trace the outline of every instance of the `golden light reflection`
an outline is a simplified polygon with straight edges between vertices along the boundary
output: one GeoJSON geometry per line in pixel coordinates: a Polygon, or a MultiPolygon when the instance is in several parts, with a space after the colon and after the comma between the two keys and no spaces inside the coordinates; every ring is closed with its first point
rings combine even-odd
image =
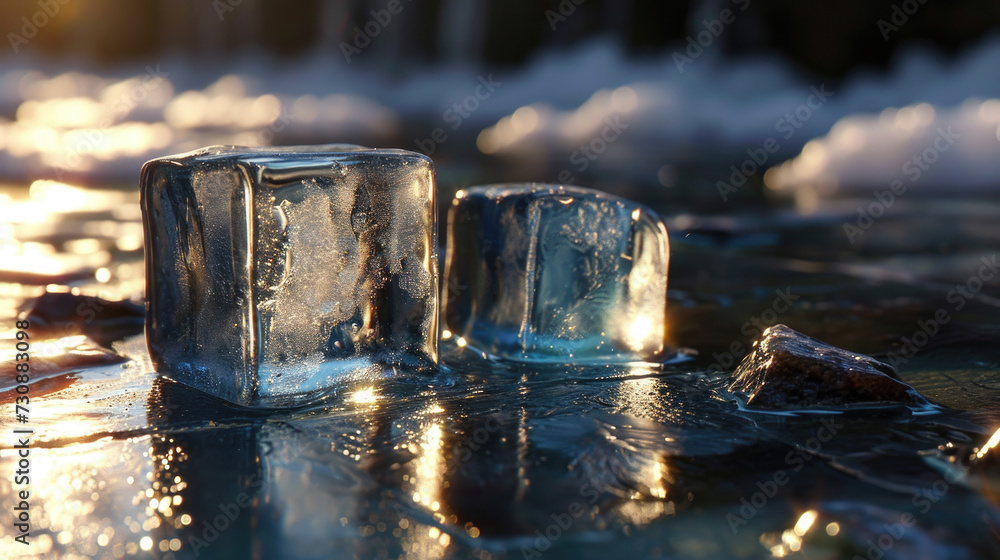
{"type": "MultiPolygon", "coordinates": [[[[499,119],[495,125],[483,129],[477,137],[476,146],[483,154],[491,154],[516,144],[520,140],[535,132],[540,126],[548,120],[550,111],[542,107],[529,106],[525,105],[519,108],[512,113],[499,119]]],[[[627,93],[622,93],[621,103],[628,103],[627,93]]]]}
{"type": "MultiPolygon", "coordinates": [[[[18,79],[20,99],[12,121],[0,121],[0,148],[15,158],[24,158],[31,169],[48,168],[87,172],[122,158],[141,158],[181,143],[195,141],[210,129],[219,143],[269,144],[271,140],[261,132],[279,126],[283,129],[289,122],[311,126],[320,118],[323,122],[360,121],[388,130],[397,126],[394,112],[367,99],[353,96],[333,95],[320,101],[313,96],[304,96],[293,101],[294,113],[287,115],[282,101],[271,92],[253,96],[241,76],[227,75],[204,89],[177,93],[172,82],[158,68],[146,74],[112,82],[98,75],[69,72],[50,77],[36,71],[26,72],[18,79]]],[[[522,111],[519,121],[522,126],[530,125],[530,115],[522,111]]]]}
{"type": "Polygon", "coordinates": [[[47,100],[43,101],[27,100],[18,107],[16,114],[17,119],[23,121],[33,121],[53,127],[66,127],[70,128],[94,126],[112,116],[112,110],[110,106],[88,97],[66,97],[47,100]]]}
{"type": "Polygon", "coordinates": [[[793,532],[800,537],[805,535],[813,525],[818,516],[816,511],[810,510],[803,513],[793,528],[793,532]]]}
{"type": "MultiPolygon", "coordinates": [[[[243,91],[236,91],[216,93],[192,90],[182,93],[169,102],[164,110],[165,121],[171,126],[182,129],[189,129],[209,126],[218,127],[235,127],[247,129],[261,128],[273,123],[281,117],[282,104],[276,96],[268,94],[257,97],[245,97],[243,91]]],[[[232,76],[227,78],[240,79],[232,76]]]]}
{"type": "Polygon", "coordinates": [[[357,404],[370,405],[377,403],[380,398],[375,387],[371,386],[354,391],[347,397],[347,401],[357,404]]]}
{"type": "Polygon", "coordinates": [[[655,498],[662,499],[666,498],[667,494],[666,488],[664,482],[667,478],[668,474],[666,465],[657,458],[653,463],[649,479],[648,486],[650,490],[650,494],[655,498]]]}
{"type": "Polygon", "coordinates": [[[72,350],[80,347],[84,345],[90,345],[87,335],[73,335],[56,339],[41,341],[34,345],[34,353],[40,357],[53,357],[65,354],[72,350]]]}
{"type": "Polygon", "coordinates": [[[629,325],[627,335],[626,342],[631,349],[637,352],[640,352],[647,346],[653,330],[653,323],[650,318],[643,316],[639,316],[629,325]]]}
{"type": "MultiPolygon", "coordinates": [[[[32,183],[24,198],[6,195],[0,196],[0,269],[16,274],[57,277],[65,274],[107,268],[111,261],[111,253],[104,248],[110,245],[108,238],[134,236],[136,227],[141,232],[141,224],[128,222],[113,222],[111,231],[103,231],[96,222],[91,230],[86,230],[76,239],[67,240],[62,253],[51,243],[23,241],[32,237],[58,231],[57,224],[63,220],[61,214],[82,211],[101,212],[117,212],[133,207],[138,211],[138,198],[136,193],[94,190],[88,190],[61,182],[40,180],[32,183]]],[[[142,247],[142,236],[137,237],[138,249],[142,247]]],[[[132,239],[127,239],[127,243],[136,244],[132,239]]]]}
{"type": "Polygon", "coordinates": [[[630,500],[623,503],[615,509],[615,513],[626,524],[640,527],[651,523],[664,516],[671,516],[676,514],[676,507],[673,501],[648,501],[630,500]]]}
{"type": "Polygon", "coordinates": [[[18,246],[13,244],[3,248],[0,253],[5,253],[0,268],[6,271],[29,275],[58,276],[83,268],[93,268],[106,266],[110,263],[111,257],[109,253],[102,251],[88,255],[57,254],[50,246],[42,246],[35,244],[23,243],[18,246]]]}
{"type": "MultiPolygon", "coordinates": [[[[809,510],[800,515],[793,528],[782,531],[779,539],[775,533],[766,533],[760,536],[760,542],[766,546],[770,551],[773,557],[782,558],[801,550],[803,542],[803,538],[813,526],[818,516],[816,510],[809,510]]],[[[827,526],[828,534],[831,529],[827,526]]]]}
{"type": "Polygon", "coordinates": [[[975,455],[977,459],[981,459],[989,453],[991,449],[995,448],[1000,442],[1000,429],[998,429],[991,437],[983,447],[977,451],[975,455]]]}
{"type": "MultiPolygon", "coordinates": [[[[670,456],[661,448],[633,444],[626,439],[619,443],[626,447],[629,453],[636,454],[635,460],[639,468],[634,469],[634,479],[639,489],[632,494],[630,499],[615,508],[615,514],[627,524],[637,526],[646,525],[661,517],[676,514],[676,507],[673,501],[668,501],[675,476],[671,471],[670,456]]],[[[662,417],[663,396],[660,381],[657,377],[649,376],[654,372],[650,367],[637,366],[630,367],[630,374],[636,377],[621,379],[613,399],[615,404],[620,407],[622,412],[639,417],[662,417]]],[[[662,439],[672,442],[674,438],[664,435],[662,439]]],[[[608,437],[618,440],[618,435],[608,437]]]]}
{"type": "MultiPolygon", "coordinates": [[[[442,488],[448,483],[445,479],[446,467],[444,443],[445,433],[441,418],[438,414],[441,405],[434,403],[422,412],[426,420],[421,425],[420,433],[409,446],[410,451],[418,455],[413,464],[413,469],[408,477],[412,492],[410,496],[414,503],[430,511],[437,522],[443,524],[455,522],[454,517],[447,517],[447,509],[442,496],[442,488]]],[[[439,527],[417,524],[409,520],[404,528],[402,522],[399,526],[407,531],[402,543],[407,557],[423,559],[435,559],[444,557],[451,542],[451,536],[440,531],[439,527]]]]}
{"type": "Polygon", "coordinates": [[[617,344],[633,351],[643,359],[658,354],[662,349],[666,339],[667,319],[663,296],[667,289],[667,278],[662,269],[669,258],[669,249],[665,227],[659,220],[652,220],[641,211],[632,211],[633,228],[647,230],[656,230],[656,236],[637,236],[637,241],[629,254],[623,254],[622,258],[631,261],[627,280],[628,292],[626,305],[620,312],[615,330],[611,333],[617,344]]]}
{"type": "Polygon", "coordinates": [[[88,203],[93,198],[91,194],[81,188],[55,181],[45,180],[36,180],[31,185],[29,189],[30,198],[43,203],[49,210],[66,212],[79,210],[85,208],[88,203]]]}
{"type": "Polygon", "coordinates": [[[433,421],[428,424],[421,438],[419,445],[420,455],[416,462],[415,471],[411,476],[411,481],[415,480],[413,497],[414,501],[432,509],[433,504],[439,504],[440,487],[442,482],[441,476],[444,471],[444,460],[442,452],[442,439],[443,431],[439,421],[433,421]]]}
{"type": "MultiPolygon", "coordinates": [[[[40,432],[41,437],[38,439],[45,439],[58,437],[60,439],[73,440],[82,438],[91,435],[95,428],[91,422],[82,421],[79,418],[74,420],[60,421],[49,423],[45,423],[44,431],[40,432]]],[[[39,423],[44,423],[44,418],[39,418],[39,423]]]]}
{"type": "Polygon", "coordinates": [[[662,397],[659,392],[660,381],[654,377],[647,377],[652,371],[646,368],[636,366],[629,371],[637,378],[622,379],[618,386],[615,397],[616,403],[631,414],[639,416],[651,417],[657,415],[662,405],[662,397]]]}
{"type": "MultiPolygon", "coordinates": [[[[129,503],[125,493],[127,474],[137,475],[145,469],[151,468],[148,457],[141,451],[145,442],[106,438],[98,441],[55,448],[34,448],[31,454],[31,557],[47,557],[58,550],[60,557],[104,557],[113,549],[123,551],[133,548],[138,550],[148,536],[142,534],[141,525],[133,533],[128,530],[132,523],[144,523],[149,520],[142,514],[145,504],[129,503]]],[[[10,538],[0,539],[0,558],[23,558],[26,547],[10,538]]],[[[0,457],[6,462],[16,455],[15,449],[0,450],[0,457]]]]}
{"type": "MultiPolygon", "coordinates": [[[[144,489],[138,489],[132,503],[147,504],[143,512],[146,518],[140,524],[137,518],[131,528],[135,532],[136,526],[146,533],[163,527],[167,529],[180,529],[192,523],[192,517],[186,513],[181,513],[180,508],[185,502],[183,493],[189,485],[181,475],[181,463],[186,462],[189,458],[183,447],[173,437],[165,436],[152,436],[147,453],[154,466],[154,472],[146,474],[150,485],[144,489]]],[[[146,545],[158,547],[161,552],[180,549],[180,542],[174,549],[171,540],[161,539],[157,542],[150,538],[146,542],[146,536],[140,542],[140,548],[147,550],[146,545]]]]}
{"type": "Polygon", "coordinates": [[[445,412],[445,409],[441,407],[438,403],[433,403],[424,413],[431,414],[437,414],[445,412]]]}

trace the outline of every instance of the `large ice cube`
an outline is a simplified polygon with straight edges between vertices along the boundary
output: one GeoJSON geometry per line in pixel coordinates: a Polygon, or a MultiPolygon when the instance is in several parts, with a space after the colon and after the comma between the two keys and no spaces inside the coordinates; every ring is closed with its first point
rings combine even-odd
{"type": "Polygon", "coordinates": [[[448,335],[460,337],[459,342],[503,358],[525,361],[602,362],[650,360],[661,359],[666,351],[665,338],[666,293],[669,252],[666,229],[655,213],[639,204],[597,191],[577,187],[531,184],[478,187],[459,192],[450,207],[447,232],[443,316],[448,335]]]}
{"type": "Polygon", "coordinates": [[[142,171],[142,201],[147,253],[147,342],[156,366],[184,383],[245,406],[276,406],[295,403],[335,384],[341,378],[379,363],[427,364],[437,361],[437,318],[436,213],[432,163],[426,156],[401,150],[376,150],[346,145],[274,148],[213,147],[147,162],[142,171]]]}

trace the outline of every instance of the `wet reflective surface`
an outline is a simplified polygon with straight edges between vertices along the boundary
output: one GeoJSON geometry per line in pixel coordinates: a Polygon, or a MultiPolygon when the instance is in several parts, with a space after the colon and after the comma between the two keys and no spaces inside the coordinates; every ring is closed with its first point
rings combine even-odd
{"type": "Polygon", "coordinates": [[[46,290],[139,301],[143,286],[138,200],[133,194],[79,190],[53,182],[4,194],[0,275],[0,396],[6,429],[0,452],[0,495],[5,508],[16,504],[17,428],[31,428],[30,546],[19,544],[12,523],[1,524],[0,556],[16,557],[295,558],[359,557],[458,558],[845,558],[995,558],[1000,552],[1000,470],[995,435],[1000,425],[999,275],[987,278],[998,238],[995,204],[988,202],[915,203],[868,230],[851,246],[840,226],[850,213],[808,216],[769,211],[722,219],[663,211],[672,240],[668,336],[673,344],[699,353],[669,365],[565,366],[496,365],[483,360],[453,338],[442,342],[446,367],[434,377],[397,370],[369,371],[310,407],[268,413],[242,410],[160,376],[151,367],[142,335],[120,330],[118,340],[97,342],[78,330],[94,333],[102,314],[84,305],[63,332],[29,328],[33,367],[28,422],[15,425],[15,317],[22,305],[46,290]],[[779,322],[833,345],[891,362],[905,381],[939,406],[930,410],[888,407],[775,414],[748,410],[727,389],[730,373],[763,327],[779,322]]]}

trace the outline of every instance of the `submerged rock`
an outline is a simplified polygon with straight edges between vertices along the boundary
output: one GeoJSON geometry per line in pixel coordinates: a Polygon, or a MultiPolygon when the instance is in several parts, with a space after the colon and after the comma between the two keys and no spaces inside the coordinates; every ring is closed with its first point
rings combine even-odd
{"type": "Polygon", "coordinates": [[[748,406],[763,409],[802,408],[828,406],[836,407],[861,403],[896,403],[920,406],[930,403],[914,389],[900,380],[893,367],[869,357],[837,348],[802,334],[784,325],[775,325],[764,332],[763,338],[756,342],[753,350],[737,367],[730,390],[748,395],[748,406]]]}

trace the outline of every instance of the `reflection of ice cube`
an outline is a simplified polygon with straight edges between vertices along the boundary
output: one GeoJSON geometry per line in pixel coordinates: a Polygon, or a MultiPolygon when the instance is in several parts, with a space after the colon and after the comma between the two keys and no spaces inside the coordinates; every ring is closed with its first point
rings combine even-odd
{"type": "Polygon", "coordinates": [[[449,211],[445,273],[444,327],[462,343],[504,358],[531,361],[623,361],[660,359],[664,354],[667,273],[669,253],[666,229],[655,213],[636,203],[588,189],[547,185],[501,185],[461,190],[449,211]]]}
{"type": "Polygon", "coordinates": [[[378,362],[436,362],[437,302],[436,236],[433,168],[427,156],[399,150],[372,150],[355,146],[332,146],[246,149],[215,147],[151,161],[142,170],[142,200],[147,242],[147,342],[157,367],[186,383],[241,405],[258,406],[293,403],[332,385],[337,379],[378,362]]]}

